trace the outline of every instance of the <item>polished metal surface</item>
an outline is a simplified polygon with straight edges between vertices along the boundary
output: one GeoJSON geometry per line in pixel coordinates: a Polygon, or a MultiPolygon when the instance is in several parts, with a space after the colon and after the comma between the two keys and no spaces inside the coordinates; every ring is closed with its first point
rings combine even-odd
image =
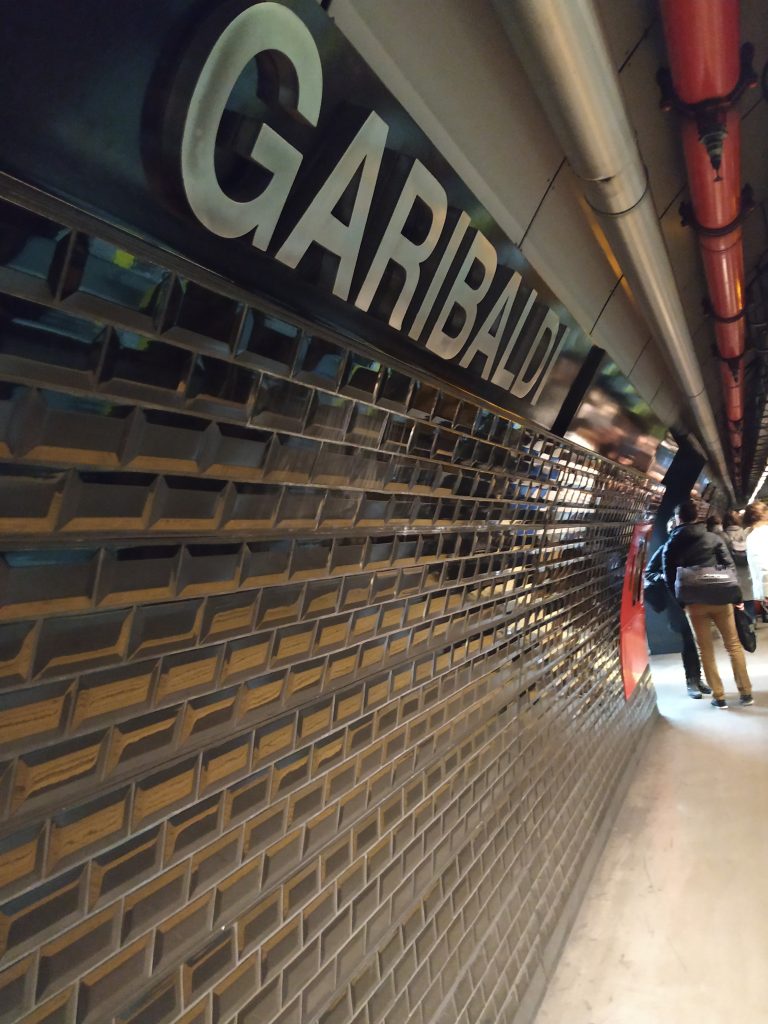
{"type": "Polygon", "coordinates": [[[575,173],[582,180],[588,200],[595,210],[602,213],[622,213],[640,201],[647,188],[647,180],[633,132],[625,113],[617,75],[607,50],[601,25],[591,2],[573,0],[497,0],[496,8],[575,173]]]}
{"type": "Polygon", "coordinates": [[[0,733],[0,1005],[25,1024],[59,1006],[81,1024],[157,1024],[167,1020],[275,1023],[334,1019],[336,1010],[401,1024],[417,1009],[422,1021],[510,1019],[530,989],[617,782],[655,707],[647,675],[626,703],[617,640],[625,557],[634,526],[652,516],[661,488],[638,473],[364,354],[340,338],[268,311],[214,279],[171,270],[155,252],[7,204],[0,209],[7,230],[0,271],[0,733]]]}

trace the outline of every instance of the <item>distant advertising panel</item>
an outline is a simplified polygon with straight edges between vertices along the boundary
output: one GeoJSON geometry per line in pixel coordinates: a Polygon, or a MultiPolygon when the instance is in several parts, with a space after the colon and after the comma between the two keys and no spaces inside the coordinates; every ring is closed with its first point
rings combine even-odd
{"type": "Polygon", "coordinates": [[[666,428],[639,394],[629,380],[620,373],[614,362],[605,357],[568,430],[565,437],[620,464],[648,473],[653,466],[659,447],[665,436],[666,428]]]}
{"type": "Polygon", "coordinates": [[[655,481],[661,483],[664,479],[679,449],[679,446],[670,433],[667,433],[657,450],[651,465],[648,470],[648,476],[655,481]]]}
{"type": "Polygon", "coordinates": [[[692,493],[695,498],[705,501],[711,500],[713,489],[712,482],[708,472],[704,468],[697,478],[692,488],[692,493]]]}

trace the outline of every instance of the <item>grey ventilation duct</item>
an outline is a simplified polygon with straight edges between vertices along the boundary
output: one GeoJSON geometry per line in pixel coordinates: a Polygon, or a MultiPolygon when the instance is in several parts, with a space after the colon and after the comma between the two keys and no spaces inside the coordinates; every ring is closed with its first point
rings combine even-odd
{"type": "Polygon", "coordinates": [[[714,467],[733,497],[721,442],[685,317],[648,185],[647,176],[624,106],[618,80],[592,0],[493,0],[499,16],[558,137],[573,170],[582,181],[585,197],[600,219],[604,231],[637,300],[675,370],[694,417],[702,441],[714,467]]]}

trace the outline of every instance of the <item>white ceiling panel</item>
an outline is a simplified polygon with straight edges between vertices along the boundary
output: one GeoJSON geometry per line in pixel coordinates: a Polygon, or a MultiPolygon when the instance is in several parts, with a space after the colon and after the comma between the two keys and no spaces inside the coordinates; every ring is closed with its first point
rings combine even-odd
{"type": "Polygon", "coordinates": [[[707,295],[706,284],[702,270],[698,268],[698,274],[690,278],[687,284],[678,290],[689,330],[692,335],[698,332],[704,323],[709,323],[703,302],[707,295]]]}
{"type": "Polygon", "coordinates": [[[679,206],[681,201],[690,199],[686,188],[678,194],[660,219],[660,225],[678,286],[682,287],[694,281],[699,285],[702,280],[702,274],[697,237],[692,227],[682,227],[679,206]]]}
{"type": "Polygon", "coordinates": [[[740,4],[741,24],[741,42],[751,42],[755,49],[753,65],[759,75],[768,60],[768,12],[766,8],[765,0],[745,0],[740,4]]]}
{"type": "Polygon", "coordinates": [[[719,361],[714,352],[714,337],[712,333],[711,323],[707,319],[693,335],[694,348],[697,354],[702,374],[714,413],[719,423],[722,419],[722,392],[719,361]]]}
{"type": "Polygon", "coordinates": [[[642,398],[651,404],[662,382],[666,377],[667,373],[666,366],[654,345],[648,344],[639,357],[628,377],[642,398]]]}
{"type": "Polygon", "coordinates": [[[688,411],[679,391],[675,386],[664,381],[659,388],[653,400],[652,407],[659,418],[665,425],[680,430],[687,431],[690,427],[688,411]]]}
{"type": "Polygon", "coordinates": [[[597,0],[596,6],[605,32],[609,48],[616,71],[622,66],[632,51],[637,46],[657,15],[655,0],[635,0],[631,3],[617,4],[615,0],[597,0]]]}
{"type": "Polygon", "coordinates": [[[707,288],[696,235],[692,227],[683,227],[680,223],[680,217],[676,203],[670,207],[660,223],[670,257],[681,302],[689,330],[693,334],[698,330],[706,316],[702,302],[707,294],[707,288]]]}
{"type": "Polygon", "coordinates": [[[745,218],[743,226],[745,265],[747,281],[751,277],[758,261],[768,246],[766,235],[766,208],[768,208],[768,103],[762,100],[751,108],[742,121],[742,180],[752,185],[758,208],[745,218]]]}
{"type": "MultiPolygon", "coordinates": [[[[648,170],[651,190],[658,213],[662,214],[683,186],[685,180],[678,123],[675,115],[662,112],[659,106],[660,93],[655,78],[657,71],[666,61],[661,28],[655,24],[627,62],[620,75],[620,80],[631,122],[634,127],[642,156],[648,170]]],[[[626,6],[617,4],[617,14],[626,6]]]]}
{"type": "Polygon", "coordinates": [[[586,332],[590,332],[620,275],[618,268],[592,212],[583,198],[579,181],[566,163],[562,168],[537,213],[522,247],[523,252],[586,332]]]}
{"type": "Polygon", "coordinates": [[[761,100],[749,109],[741,119],[741,159],[742,181],[752,185],[756,200],[761,201],[768,198],[768,105],[765,100],[761,100]]]}
{"type": "Polygon", "coordinates": [[[593,340],[610,354],[623,373],[630,374],[650,337],[647,325],[636,309],[632,295],[625,279],[622,278],[600,315],[592,333],[593,340]]]}
{"type": "Polygon", "coordinates": [[[337,25],[480,200],[514,243],[519,243],[564,156],[490,3],[485,0],[440,0],[439,4],[422,0],[334,0],[329,11],[337,25]]]}
{"type": "Polygon", "coordinates": [[[746,282],[749,283],[755,272],[758,261],[764,256],[768,247],[768,228],[766,203],[762,203],[745,220],[743,226],[743,238],[746,282]]]}

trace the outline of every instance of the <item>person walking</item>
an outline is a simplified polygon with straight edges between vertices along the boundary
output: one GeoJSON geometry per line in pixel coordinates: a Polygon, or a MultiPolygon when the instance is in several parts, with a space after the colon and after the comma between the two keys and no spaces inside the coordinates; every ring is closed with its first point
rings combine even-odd
{"type": "MultiPolygon", "coordinates": [[[[715,625],[721,636],[732,666],[741,706],[753,705],[752,686],[747,670],[744,652],[738,637],[733,611],[733,599],[737,594],[738,588],[714,587],[712,596],[708,602],[685,602],[685,609],[698,644],[704,675],[713,692],[712,706],[724,710],[728,708],[723,685],[716,664],[711,626],[715,625]]],[[[721,538],[707,530],[705,524],[698,522],[698,509],[695,502],[688,500],[677,506],[676,513],[681,524],[665,546],[662,558],[664,576],[669,591],[674,595],[678,568],[725,567],[734,569],[734,563],[726,544],[721,538]]]]}
{"type": "Polygon", "coordinates": [[[743,528],[741,518],[735,510],[728,511],[723,519],[724,531],[724,538],[727,544],[735,565],[738,580],[746,613],[753,623],[755,620],[755,606],[753,596],[753,586],[747,558],[747,542],[748,532],[743,528]]]}
{"type": "Polygon", "coordinates": [[[766,606],[768,602],[768,504],[757,500],[746,507],[742,519],[744,527],[748,529],[746,540],[746,556],[751,579],[754,602],[760,606],[762,622],[768,621],[766,614],[766,606]]]}
{"type": "Polygon", "coordinates": [[[663,573],[663,557],[664,549],[673,533],[681,525],[675,515],[667,521],[668,540],[657,548],[647,564],[644,574],[644,588],[647,594],[649,588],[664,588],[658,606],[651,600],[647,601],[658,613],[665,610],[670,628],[680,635],[682,644],[682,660],[685,674],[687,695],[693,699],[701,699],[703,694],[711,694],[712,690],[702,679],[699,654],[691,627],[685,614],[675,597],[667,591],[663,573]]]}

